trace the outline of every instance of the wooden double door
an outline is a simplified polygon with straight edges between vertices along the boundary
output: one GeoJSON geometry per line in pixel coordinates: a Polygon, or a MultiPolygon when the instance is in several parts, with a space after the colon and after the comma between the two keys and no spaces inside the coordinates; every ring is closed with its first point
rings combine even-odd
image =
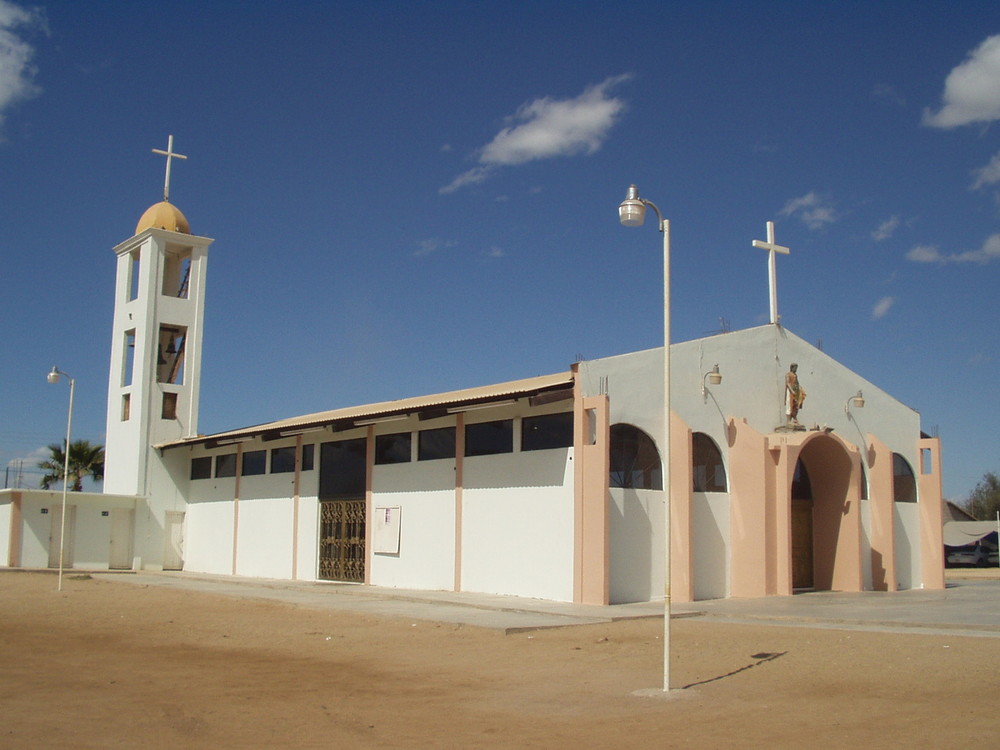
{"type": "Polygon", "coordinates": [[[813,524],[813,500],[793,499],[791,503],[792,551],[792,581],[793,589],[805,589],[814,587],[814,547],[813,524]]]}

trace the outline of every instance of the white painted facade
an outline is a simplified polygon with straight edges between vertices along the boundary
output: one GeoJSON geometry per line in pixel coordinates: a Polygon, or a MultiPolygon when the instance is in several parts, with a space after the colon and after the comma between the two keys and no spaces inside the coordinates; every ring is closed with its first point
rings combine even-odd
{"type": "MultiPolygon", "coordinates": [[[[607,465],[614,446],[609,425],[631,425],[647,436],[663,456],[663,348],[578,363],[565,373],[482,388],[324,412],[208,436],[196,434],[208,238],[141,224],[136,236],[116,247],[117,280],[109,378],[106,496],[74,495],[71,567],[104,568],[123,558],[122,529],[132,529],[129,547],[135,567],[290,580],[321,580],[322,507],[342,499],[323,487],[323,444],[354,440],[365,444],[363,487],[349,501],[364,504],[363,578],[370,585],[419,589],[454,590],[595,603],[657,600],[663,598],[666,500],[662,488],[612,486],[607,465]],[[484,456],[463,452],[470,426],[509,422],[511,446],[484,456]],[[554,447],[529,450],[521,442],[526,420],[558,416],[571,427],[554,447]],[[422,432],[454,429],[454,456],[427,458],[417,451],[422,432]],[[410,459],[382,463],[374,453],[380,437],[410,435],[410,459]],[[275,449],[296,454],[295,468],[274,465],[275,449]],[[249,472],[243,463],[264,453],[266,461],[249,472]],[[183,366],[175,367],[183,338],[183,366]]],[[[819,580],[851,590],[944,585],[934,553],[934,503],[940,504],[940,463],[921,461],[921,451],[937,448],[921,438],[918,414],[778,324],[676,344],[671,347],[672,586],[676,600],[792,593],[789,551],[793,546],[790,487],[796,459],[811,464],[816,477],[846,483],[837,493],[817,492],[814,524],[830,523],[832,503],[844,506],[840,530],[816,529],[808,545],[819,580]],[[705,492],[694,485],[693,434],[706,435],[718,449],[727,490],[705,492]],[[914,472],[920,502],[891,503],[891,452],[903,457],[914,472]],[[807,396],[797,430],[789,427],[784,412],[785,374],[794,361],[807,396]],[[705,374],[718,364],[723,383],[705,388],[705,374]],[[845,408],[860,390],[865,407],[845,408]]],[[[51,565],[51,494],[6,492],[0,500],[0,556],[11,568],[51,565]]]]}

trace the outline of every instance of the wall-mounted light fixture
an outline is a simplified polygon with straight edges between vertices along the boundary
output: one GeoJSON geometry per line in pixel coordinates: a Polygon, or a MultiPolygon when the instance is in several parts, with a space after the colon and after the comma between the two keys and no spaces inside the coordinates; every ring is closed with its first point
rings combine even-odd
{"type": "Polygon", "coordinates": [[[845,405],[845,412],[849,418],[852,418],[851,411],[851,407],[858,408],[863,408],[865,405],[865,401],[861,389],[856,394],[848,399],[845,405]]]}
{"type": "Polygon", "coordinates": [[[722,376],[720,372],[719,365],[715,364],[713,369],[703,375],[702,393],[703,399],[707,400],[708,392],[708,385],[718,386],[722,381],[722,376]]]}

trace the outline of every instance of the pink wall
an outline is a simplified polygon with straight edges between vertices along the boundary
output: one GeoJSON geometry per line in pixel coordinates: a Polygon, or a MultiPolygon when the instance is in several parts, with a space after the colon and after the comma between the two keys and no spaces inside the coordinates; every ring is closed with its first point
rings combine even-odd
{"type": "Polygon", "coordinates": [[[871,522],[872,587],[877,591],[894,591],[898,588],[895,561],[895,537],[892,451],[876,437],[870,434],[866,436],[870,447],[867,452],[871,522]]]}
{"type": "Polygon", "coordinates": [[[791,491],[796,463],[801,459],[811,477],[813,490],[813,535],[814,587],[821,589],[860,591],[863,587],[860,497],[861,459],[856,449],[834,434],[820,431],[799,431],[766,435],[757,432],[744,421],[730,421],[731,572],[730,591],[732,597],[757,597],[771,595],[789,595],[793,592],[792,559],[791,491]]]}
{"type": "Polygon", "coordinates": [[[939,438],[918,439],[918,450],[929,452],[928,467],[922,459],[918,468],[918,498],[921,530],[920,545],[922,584],[925,589],[941,589],[945,588],[943,540],[941,448],[939,438]],[[929,468],[929,473],[924,474],[924,468],[929,468]]]}
{"type": "Polygon", "coordinates": [[[575,510],[574,525],[574,602],[607,605],[610,598],[608,501],[610,465],[610,428],[608,399],[606,395],[584,398],[576,384],[574,411],[574,489],[575,510]]]}

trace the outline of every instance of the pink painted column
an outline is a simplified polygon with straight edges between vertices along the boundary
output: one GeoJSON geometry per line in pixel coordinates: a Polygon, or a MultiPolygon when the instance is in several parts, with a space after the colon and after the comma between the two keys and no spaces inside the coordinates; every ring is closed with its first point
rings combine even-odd
{"type": "Polygon", "coordinates": [[[671,506],[671,598],[673,602],[689,602],[694,600],[691,501],[693,483],[693,464],[692,431],[684,421],[675,414],[671,412],[671,506]]]}
{"type": "Polygon", "coordinates": [[[920,551],[922,584],[925,589],[945,589],[944,571],[943,528],[942,506],[943,500],[942,482],[941,445],[938,438],[920,438],[917,444],[922,456],[918,470],[918,499],[920,522],[920,551]],[[929,460],[925,463],[923,451],[929,451],[929,460]],[[924,473],[925,467],[929,469],[928,473],[924,473]]]}
{"type": "Polygon", "coordinates": [[[610,533],[608,504],[610,463],[610,423],[608,397],[604,395],[592,397],[581,397],[577,385],[575,389],[574,421],[574,602],[605,605],[610,601],[610,584],[609,563],[610,533]]]}
{"type": "Polygon", "coordinates": [[[764,572],[766,568],[767,550],[766,513],[768,490],[768,463],[770,457],[765,436],[757,432],[743,420],[729,422],[732,438],[729,451],[730,470],[731,538],[730,593],[732,597],[759,597],[767,595],[764,572]]]}
{"type": "Polygon", "coordinates": [[[877,438],[870,434],[866,437],[869,444],[868,454],[869,490],[871,517],[872,582],[874,591],[896,591],[897,581],[895,561],[895,515],[893,489],[893,455],[891,450],[877,438]]]}

